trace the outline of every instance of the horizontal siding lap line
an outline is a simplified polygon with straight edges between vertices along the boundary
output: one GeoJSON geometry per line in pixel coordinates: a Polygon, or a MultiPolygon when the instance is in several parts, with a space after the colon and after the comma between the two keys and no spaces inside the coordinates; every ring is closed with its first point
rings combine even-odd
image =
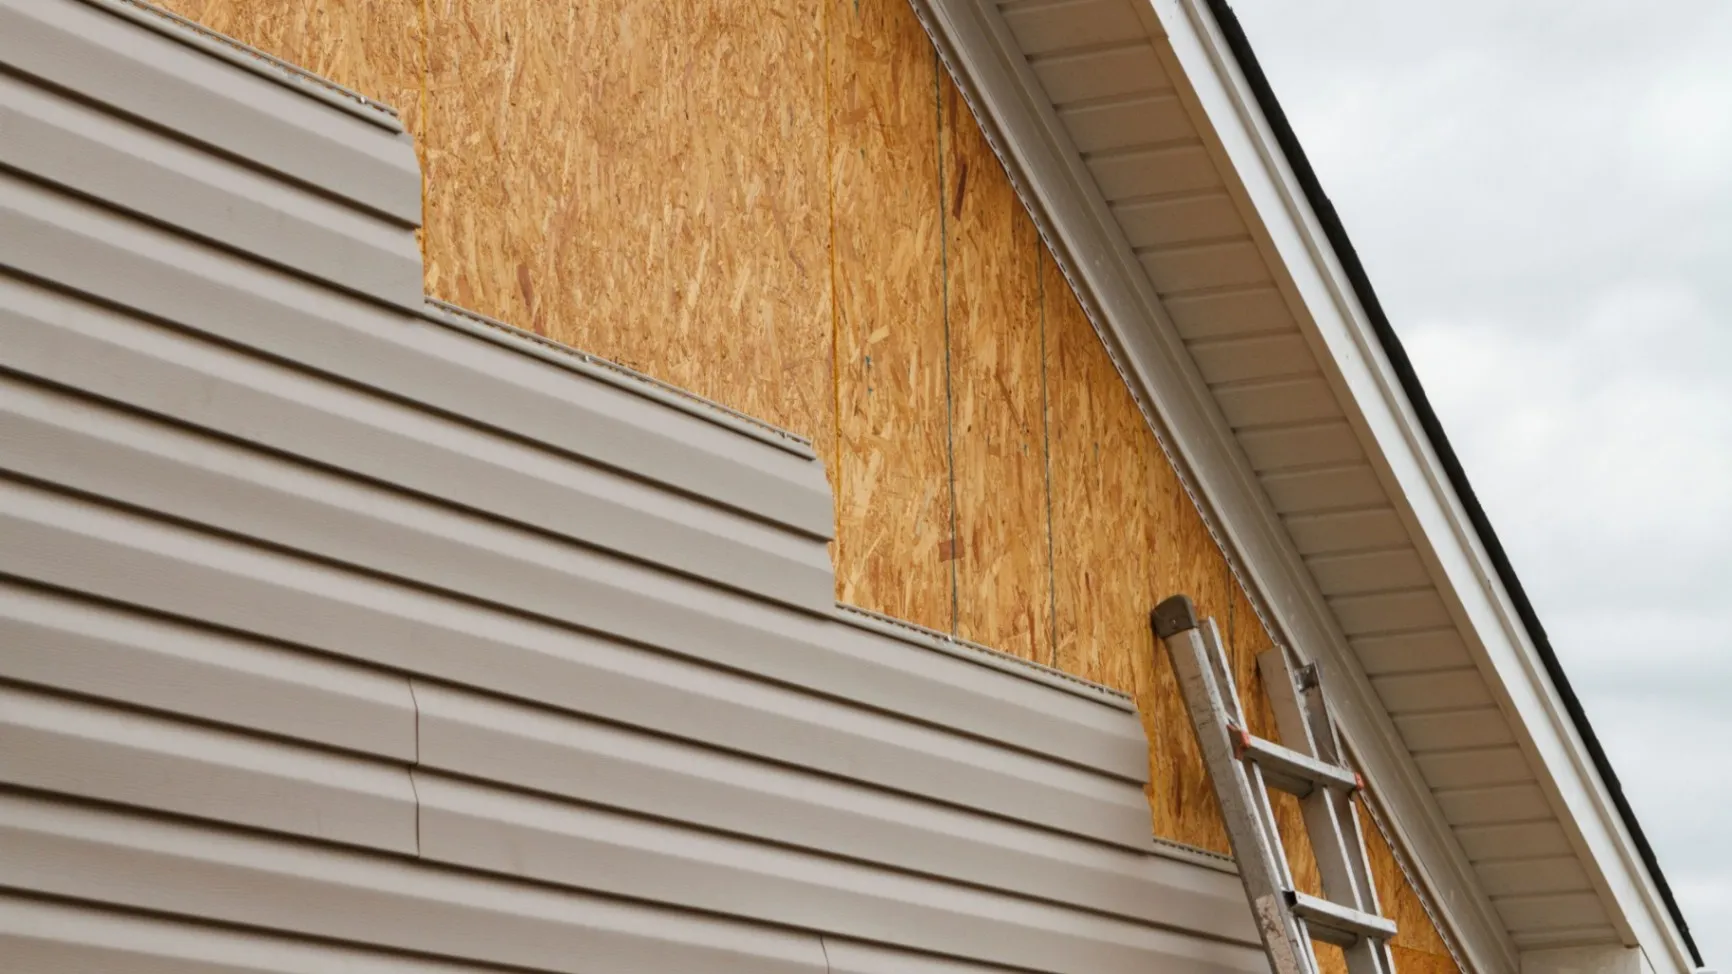
{"type": "MultiPolygon", "coordinates": [[[[118,708],[76,719],[76,711],[91,712],[89,705],[38,694],[22,695],[0,689],[0,721],[7,724],[10,746],[0,764],[0,785],[125,806],[190,820],[214,820],[218,825],[294,835],[317,840],[344,842],[354,837],[300,829],[281,817],[285,798],[296,808],[305,808],[309,798],[323,811],[318,817],[326,829],[338,808],[317,797],[331,792],[278,792],[275,800],[262,796],[256,808],[233,803],[238,794],[223,785],[224,771],[215,765],[202,764],[197,782],[174,772],[174,762],[197,761],[201,748],[165,750],[148,745],[166,733],[210,737],[195,724],[174,725],[172,718],[146,718],[143,724],[118,708]],[[80,751],[46,741],[39,729],[57,730],[62,739],[71,734],[89,743],[80,751]],[[133,740],[100,733],[105,726],[130,722],[134,729],[133,740]],[[196,805],[183,800],[183,789],[199,796],[196,805]],[[54,713],[74,712],[53,721],[54,713]],[[126,773],[137,779],[128,784],[126,773]]],[[[1182,918],[1195,930],[1210,930],[1232,941],[1237,922],[1213,923],[1207,917],[1236,902],[1237,886],[1223,879],[1205,900],[1191,901],[1196,892],[1183,885],[1175,887],[1137,873],[1149,866],[1168,870],[1185,868],[1155,861],[1145,854],[1092,849],[1088,844],[1067,840],[1068,849],[1049,849],[1050,865],[1029,871],[1030,863],[1007,865],[1006,874],[1021,873],[1022,882],[1009,887],[963,873],[934,872],[937,863],[899,865],[874,855],[846,855],[837,850],[799,845],[764,825],[800,812],[798,807],[765,806],[754,833],[722,828],[715,834],[737,836],[869,866],[1002,893],[1104,916],[1119,916],[1170,929],[1182,918]],[[1079,884],[1080,875],[1043,891],[1035,879],[1045,867],[1049,882],[1063,877],[1051,870],[1102,857],[1116,861],[1121,877],[1104,885],[1105,872],[1079,884]],[[1056,895],[1069,890],[1070,900],[1056,895]]],[[[613,806],[648,823],[669,822],[682,827],[705,827],[703,820],[691,818],[691,803],[701,792],[672,791],[665,796],[676,806],[654,809],[644,818],[642,809],[613,806]]],[[[416,767],[448,776],[451,731],[440,727],[422,731],[422,752],[416,767]]],[[[264,752],[255,753],[251,775],[230,765],[226,779],[255,787],[280,764],[264,752]]],[[[416,696],[424,721],[431,705],[435,714],[449,709],[440,700],[451,691],[423,686],[416,696]]],[[[610,804],[591,780],[582,795],[553,795],[581,806],[603,808],[610,804]]],[[[477,768],[490,768],[489,756],[518,753],[504,748],[489,750],[483,745],[512,743],[498,738],[478,743],[470,762],[477,768]]],[[[1000,852],[1053,841],[1024,828],[1015,833],[1000,852]]],[[[227,740],[245,749],[248,735],[223,730],[216,741],[227,740]]],[[[383,851],[417,855],[415,844],[376,845],[383,851]]],[[[918,809],[924,802],[887,795],[881,800],[918,809]]],[[[414,831],[417,816],[405,815],[399,823],[406,838],[414,831]]],[[[425,787],[402,791],[421,808],[425,787]]],[[[493,787],[524,788],[523,782],[488,781],[493,787]]],[[[793,801],[802,789],[795,787],[785,798],[793,801]]],[[[819,819],[823,814],[807,809],[805,816],[819,819]]],[[[474,772],[456,777],[482,781],[474,772]]],[[[586,769],[581,763],[562,770],[586,769]]],[[[588,769],[582,777],[591,779],[594,769],[588,769]]],[[[395,764],[408,773],[408,762],[395,764]]],[[[1241,942],[1249,932],[1238,931],[1241,942]]]]}
{"type": "Polygon", "coordinates": [[[0,114],[11,134],[0,146],[0,165],[84,196],[111,210],[166,227],[228,253],[257,261],[335,288],[410,310],[422,304],[422,265],[412,229],[384,222],[312,191],[274,179],[240,163],[219,158],[144,127],[49,93],[19,80],[0,76],[0,114]]]}
{"type": "Polygon", "coordinates": [[[570,950],[573,938],[622,929],[652,941],[705,942],[725,932],[778,939],[803,929],[997,963],[1060,971],[1143,971],[1151,963],[1185,961],[1217,970],[1259,971],[1264,958],[1252,945],[1248,922],[1239,938],[1225,941],[984,894],[924,902],[939,892],[926,883],[888,884],[844,863],[811,872],[800,859],[730,852],[732,845],[681,833],[672,844],[654,840],[657,828],[622,830],[577,811],[521,801],[508,794],[446,794],[423,777],[435,813],[421,858],[346,853],[275,839],[0,792],[0,829],[12,835],[0,854],[15,887],[61,897],[205,918],[368,945],[556,970],[576,970],[552,959],[550,935],[570,950]],[[544,853],[518,862],[500,840],[544,853]],[[610,858],[637,865],[587,874],[594,863],[610,858]],[[120,879],[148,867],[153,880],[148,888],[120,879]],[[498,950],[512,931],[519,948],[498,950]],[[740,883],[751,872],[763,873],[764,882],[740,883]],[[595,853],[567,858],[595,841],[595,853]],[[774,926],[744,926],[741,918],[774,926]]]}
{"type": "Polygon", "coordinates": [[[232,729],[203,726],[166,716],[143,714],[48,694],[0,688],[0,722],[8,745],[0,754],[0,786],[45,794],[143,809],[163,815],[294,836],[301,839],[413,856],[416,852],[417,803],[406,762],[341,754],[297,742],[277,741],[232,729]]]}
{"type": "Polygon", "coordinates": [[[671,407],[716,424],[731,432],[743,433],[807,461],[817,459],[810,439],[620,364],[555,341],[482,314],[429,296],[423,300],[423,319],[479,337],[526,356],[553,363],[590,379],[597,379],[639,395],[659,405],[671,407]]]}
{"type": "MultiPolygon", "coordinates": [[[[279,360],[382,399],[419,408],[423,424],[436,417],[482,434],[528,443],[569,463],[572,459],[663,486],[671,492],[824,541],[833,533],[833,504],[819,465],[755,440],[721,434],[713,424],[690,414],[658,407],[637,394],[606,383],[579,381],[573,372],[411,314],[359,302],[258,266],[218,258],[208,248],[104,211],[92,204],[23,187],[13,179],[0,180],[0,263],[223,342],[279,360]],[[22,234],[31,244],[5,246],[22,234]]],[[[135,334],[114,311],[73,304],[66,295],[35,295],[23,284],[8,284],[7,302],[16,314],[33,307],[106,334],[135,334]]],[[[149,338],[158,351],[174,346],[184,358],[198,339],[149,338]]]]}
{"type": "Polygon", "coordinates": [[[435,866],[410,857],[338,852],[324,847],[57,802],[35,801],[0,792],[0,831],[12,837],[0,845],[0,860],[14,888],[65,899],[145,910],[339,942],[540,970],[577,973],[572,957],[610,957],[624,969],[716,970],[737,974],[825,970],[817,944],[790,932],[651,904],[641,904],[435,866]],[[137,876],[148,873],[152,883],[138,883],[137,876]]]}
{"type": "Polygon", "coordinates": [[[837,603],[836,618],[841,622],[923,648],[938,651],[997,669],[1007,669],[1019,675],[1127,712],[1135,712],[1134,698],[1126,692],[1074,676],[1069,673],[939,631],[845,603],[837,603]]]}
{"type": "Polygon", "coordinates": [[[689,908],[963,956],[995,963],[1024,963],[1050,970],[1127,969],[1160,956],[1163,932],[1136,924],[958,886],[943,887],[885,871],[770,847],[742,848],[736,841],[468,785],[418,774],[423,803],[423,857],[565,885],[594,874],[609,894],[674,903],[689,908]]]}
{"type": "MultiPolygon", "coordinates": [[[[941,703],[932,696],[937,689],[930,683],[936,676],[944,686],[959,689],[978,681],[971,674],[980,668],[978,663],[922,648],[920,652],[908,654],[909,641],[899,638],[892,640],[862,632],[831,629],[843,624],[834,621],[834,603],[830,601],[824,620],[812,620],[767,608],[751,608],[745,613],[754,634],[750,648],[741,643],[735,666],[788,682],[792,675],[788,670],[764,669],[767,640],[790,650],[785,659],[816,684],[792,678],[793,683],[821,689],[843,685],[861,687],[889,682],[898,688],[879,697],[861,697],[857,691],[842,696],[918,718],[921,709],[908,709],[916,703],[926,708],[929,720],[941,703]],[[831,663],[820,666],[806,645],[813,643],[828,644],[829,652],[817,654],[831,663]],[[854,676],[829,672],[845,659],[854,676]],[[873,679],[863,682],[855,678],[870,674],[873,679]]],[[[1016,720],[991,727],[975,722],[977,731],[992,739],[1009,741],[1046,739],[1053,745],[1065,739],[1051,736],[1054,731],[1066,731],[1062,724],[1050,723],[1059,713],[1040,714],[1040,720],[1048,723],[1044,730],[1035,731],[1035,724],[1019,731],[1016,724],[1036,714],[1036,699],[1043,700],[1038,709],[1051,711],[1051,701],[1041,696],[1043,692],[1018,673],[1007,671],[1003,681],[987,681],[971,691],[984,704],[988,700],[979,696],[984,690],[997,699],[990,702],[997,714],[1008,717],[1006,705],[1015,702],[1016,720]]],[[[1077,729],[1098,736],[1108,719],[1104,710],[1099,716],[1090,716],[1092,704],[1079,703],[1064,712],[1064,721],[1081,724],[1077,729]]],[[[478,587],[470,580],[438,587],[473,598],[499,587],[489,582],[478,587]]],[[[1100,754],[1101,737],[1095,736],[1075,743],[1081,750],[1069,751],[1073,758],[1082,753],[1100,754]]],[[[701,589],[687,589],[682,582],[675,589],[651,588],[661,592],[677,591],[686,593],[674,601],[688,604],[701,589]]],[[[1114,755],[1122,751],[1123,768],[1142,767],[1142,759],[1115,745],[1114,755]]],[[[691,655],[681,641],[657,644],[677,655],[691,655]]],[[[515,612],[523,608],[523,592],[519,591],[503,602],[515,612]]],[[[567,609],[572,597],[571,588],[562,585],[556,602],[567,609]]],[[[728,662],[728,658],[709,651],[705,656],[706,663],[728,662]]],[[[309,549],[312,554],[329,558],[331,550],[323,545],[309,549]]],[[[742,607],[731,604],[725,613],[730,619],[740,616],[742,607]]],[[[568,625],[570,612],[565,609],[551,617],[568,625]]],[[[595,628],[596,619],[587,616],[582,620],[584,628],[595,628]]],[[[973,715],[977,720],[993,710],[976,708],[973,715]]],[[[527,569],[542,570],[533,559],[523,563],[527,569]]],[[[422,572],[412,577],[421,584],[428,581],[422,572]]],[[[472,559],[467,555],[457,562],[464,565],[472,559]]],[[[630,631],[615,634],[636,639],[630,631]]],[[[610,567],[606,570],[617,574],[621,569],[610,567]]],[[[1121,731],[1113,731],[1111,736],[1123,736],[1121,731]]],[[[378,569],[376,562],[365,567],[378,569]]],[[[342,534],[330,536],[342,541],[342,534]]]]}
{"type": "MultiPolygon", "coordinates": [[[[508,969],[396,951],[323,942],[187,917],[169,917],[158,913],[0,892],[0,954],[24,971],[98,971],[115,974],[293,974],[501,974],[508,969]]],[[[814,974],[829,974],[819,967],[814,974]]]]}
{"type": "MultiPolygon", "coordinates": [[[[124,516],[57,499],[42,509],[45,497],[2,484],[7,542],[0,550],[24,559],[3,569],[35,575],[63,573],[87,589],[172,614],[202,613],[220,623],[258,631],[286,641],[356,656],[350,645],[368,647],[363,660],[569,707],[580,689],[584,707],[626,722],[670,721],[703,739],[737,738],[736,746],[823,770],[900,783],[900,788],[1062,828],[1076,828],[1107,841],[1137,844],[1148,835],[1142,794],[1091,771],[863,708],[844,710],[792,690],[597,639],[463,606],[447,606],[429,596],[284,562],[280,556],[198,538],[124,516]],[[56,551],[55,565],[44,565],[24,551],[56,551]],[[487,619],[485,639],[465,634],[483,618],[487,619]],[[268,605],[272,615],[260,616],[238,607],[268,605]],[[341,631],[345,645],[332,647],[329,635],[341,631]],[[672,678],[683,689],[673,692],[658,681],[672,678]],[[220,594],[226,613],[208,609],[220,594]]],[[[907,681],[930,697],[931,686],[907,681]]],[[[963,713],[952,697],[946,709],[963,713]]]]}
{"type": "Polygon", "coordinates": [[[419,680],[421,769],[467,780],[615,809],[897,870],[1169,926],[1186,917],[1189,928],[1205,929],[1199,918],[1234,903],[1239,888],[1226,880],[1206,891],[1191,885],[1174,891],[1186,868],[1167,863],[1165,855],[1117,848],[902,794],[646,732],[419,680]]]}
{"type": "Polygon", "coordinates": [[[149,712],[166,713],[216,726],[241,728],[264,736],[406,761],[414,760],[415,722],[408,677],[261,641],[244,635],[139,612],[67,592],[11,581],[0,582],[0,640],[8,649],[0,675],[9,681],[149,712]]]}
{"type": "Polygon", "coordinates": [[[110,11],[202,51],[227,60],[239,67],[286,85],[293,91],[314,98],[371,122],[392,133],[405,132],[399,113],[395,107],[375,100],[297,65],[205,27],[170,10],[137,0],[80,0],[85,3],[110,11]]]}
{"type": "MultiPolygon", "coordinates": [[[[423,585],[444,588],[434,576],[439,554],[463,551],[492,562],[501,580],[515,575],[521,590],[512,608],[534,609],[533,585],[524,583],[524,573],[584,574],[583,564],[612,552],[653,571],[669,571],[705,582],[793,601],[801,585],[827,593],[832,585],[821,546],[707,516],[703,509],[677,504],[606,477],[576,476],[554,481],[560,471],[519,464],[510,450],[490,457],[506,469],[488,471],[475,453],[451,463],[454,446],[434,447],[433,436],[391,438],[388,428],[348,426],[331,410],[306,435],[348,433],[354,458],[372,446],[377,468],[423,465],[421,486],[432,490],[443,471],[448,493],[461,493],[455,474],[469,473],[469,495],[485,494],[490,472],[498,485],[547,487],[540,495],[595,509],[566,521],[563,532],[473,509],[462,496],[455,502],[373,479],[384,470],[335,470],[193,433],[74,397],[1,379],[0,427],[15,446],[2,463],[14,472],[132,507],[423,585]]],[[[276,415],[268,398],[237,388],[227,402],[210,402],[208,412],[264,421],[276,415]],[[263,415],[245,415],[247,404],[263,415]]],[[[467,596],[489,600],[511,584],[459,588],[467,596]]],[[[519,490],[519,501],[536,495],[519,490]]]]}
{"type": "Polygon", "coordinates": [[[331,111],[330,105],[202,51],[181,37],[139,30],[136,23],[94,4],[54,3],[8,0],[0,5],[0,57],[16,71],[32,75],[110,111],[138,119],[215,152],[244,159],[278,177],[339,197],[403,226],[419,226],[421,206],[418,165],[408,136],[379,128],[378,119],[331,111]]]}
{"type": "MultiPolygon", "coordinates": [[[[358,478],[246,449],[52,393],[0,379],[0,392],[10,392],[0,410],[0,429],[15,446],[2,464],[19,475],[234,537],[240,537],[402,581],[493,602],[520,585],[507,607],[535,612],[535,592],[556,577],[570,581],[585,574],[584,564],[611,554],[605,547],[476,511],[358,478]],[[440,577],[440,555],[467,555],[471,580],[486,562],[495,573],[475,589],[448,570],[440,577]]],[[[775,560],[801,551],[786,551],[785,538],[769,536],[770,549],[750,549],[742,540],[727,545],[727,524],[711,533],[700,519],[687,530],[661,519],[653,504],[637,505],[603,482],[589,497],[573,488],[573,499],[602,508],[586,523],[598,523],[603,514],[628,528],[644,551],[610,551],[645,570],[661,570],[655,550],[680,538],[711,556],[708,562],[686,555],[683,575],[747,590],[767,583],[761,575],[726,578],[728,555],[748,572],[780,572],[775,560]]],[[[358,433],[327,414],[325,423],[307,432],[358,433]]],[[[405,459],[374,438],[380,459],[405,459]]],[[[239,402],[229,402],[223,412],[239,415],[239,402]]]]}

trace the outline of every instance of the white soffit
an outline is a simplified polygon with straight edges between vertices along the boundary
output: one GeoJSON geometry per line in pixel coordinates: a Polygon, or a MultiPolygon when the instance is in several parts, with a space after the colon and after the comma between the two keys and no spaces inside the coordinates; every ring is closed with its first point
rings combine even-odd
{"type": "Polygon", "coordinates": [[[1515,971],[1519,950],[1601,943],[1640,944],[1665,970],[1691,970],[1682,939],[1417,420],[1346,277],[1203,0],[917,0],[915,4],[1154,427],[1174,455],[1275,630],[1331,672],[1346,736],[1375,788],[1386,819],[1470,967],[1480,972],[1515,971]]]}

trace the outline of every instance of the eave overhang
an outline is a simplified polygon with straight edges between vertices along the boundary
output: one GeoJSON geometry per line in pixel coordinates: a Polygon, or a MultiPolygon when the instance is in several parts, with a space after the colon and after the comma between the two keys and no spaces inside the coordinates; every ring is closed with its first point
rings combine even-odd
{"type": "Polygon", "coordinates": [[[1218,0],[915,0],[915,5],[1121,371],[1273,632],[1326,669],[1348,744],[1373,785],[1384,821],[1468,968],[1485,973],[1519,970],[1523,950],[1599,944],[1639,947],[1657,972],[1688,972],[1701,962],[1651,853],[1357,261],[1226,5],[1218,0]]]}

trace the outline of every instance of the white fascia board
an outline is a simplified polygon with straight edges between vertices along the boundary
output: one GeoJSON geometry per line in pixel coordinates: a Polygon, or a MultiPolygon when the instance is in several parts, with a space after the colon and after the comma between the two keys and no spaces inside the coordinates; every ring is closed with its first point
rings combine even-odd
{"type": "MultiPolygon", "coordinates": [[[[1317,661],[1330,681],[1343,736],[1373,788],[1385,820],[1471,970],[1484,974],[1513,974],[1519,967],[1517,951],[1456,838],[1305,566],[1120,229],[1002,19],[975,0],[914,0],[920,15],[1125,380],[1207,520],[1281,639],[1317,661]]],[[[1215,75],[1200,38],[1175,8],[1159,21],[1148,7],[1145,22],[1156,37],[1164,24],[1180,32],[1190,79],[1229,121],[1239,119],[1226,86],[1215,75]]],[[[1261,167],[1249,128],[1236,129],[1237,159],[1261,167]]],[[[1267,195],[1275,186],[1265,174],[1260,184],[1267,195]]]]}
{"type": "Polygon", "coordinates": [[[1539,765],[1541,779],[1597,881],[1621,935],[1661,962],[1661,974],[1685,974],[1694,968],[1688,952],[1582,740],[1417,419],[1342,268],[1203,0],[1151,0],[1177,57],[1247,194],[1309,317],[1308,337],[1322,343],[1319,360],[1333,365],[1331,380],[1366,442],[1376,444],[1372,457],[1421,549],[1448,583],[1444,594],[1467,625],[1462,631],[1508,714],[1515,714],[1517,737],[1539,765]]]}

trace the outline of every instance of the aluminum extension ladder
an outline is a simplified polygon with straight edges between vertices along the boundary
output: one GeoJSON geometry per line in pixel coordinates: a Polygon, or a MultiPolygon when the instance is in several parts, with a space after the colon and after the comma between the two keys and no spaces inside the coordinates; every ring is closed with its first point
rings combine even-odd
{"type": "Polygon", "coordinates": [[[1181,595],[1164,600],[1151,614],[1155,633],[1170,655],[1226,825],[1237,866],[1274,974],[1319,974],[1313,939],[1343,947],[1350,974],[1396,974],[1387,942],[1397,931],[1394,923],[1380,915],[1359,821],[1350,800],[1363,783],[1347,765],[1325,703],[1314,663],[1295,670],[1279,646],[1260,654],[1258,664],[1269,692],[1280,736],[1291,748],[1250,735],[1226,654],[1212,618],[1199,623],[1190,599],[1181,595]],[[1324,897],[1310,896],[1295,889],[1267,793],[1270,786],[1299,797],[1321,876],[1324,897]]]}

